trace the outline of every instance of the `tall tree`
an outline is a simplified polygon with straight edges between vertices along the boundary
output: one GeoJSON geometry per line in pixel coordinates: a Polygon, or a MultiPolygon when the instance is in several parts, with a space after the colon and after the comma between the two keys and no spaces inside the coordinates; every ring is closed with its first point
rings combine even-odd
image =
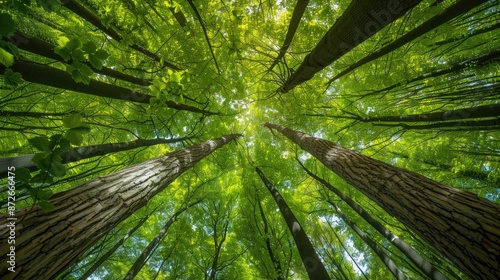
{"type": "Polygon", "coordinates": [[[367,2],[362,0],[353,0],[346,10],[318,43],[314,49],[306,56],[301,64],[278,91],[285,93],[291,90],[298,85],[312,78],[315,74],[323,69],[352,49],[366,40],[383,28],[396,20],[421,1],[417,0],[404,0],[386,1],[380,0],[367,2]]]}
{"type": "Polygon", "coordinates": [[[284,218],[294,239],[302,259],[302,261],[310,278],[315,279],[328,280],[330,277],[316,251],[310,241],[308,236],[287,204],[274,185],[270,182],[262,171],[257,166],[256,171],[267,188],[275,200],[279,207],[280,211],[284,218]]]}
{"type": "MultiPolygon", "coordinates": [[[[0,249],[2,257],[0,270],[1,276],[10,279],[17,277],[28,279],[43,278],[52,278],[69,266],[111,229],[126,218],[146,204],[148,200],[167,187],[173,180],[207,156],[219,148],[242,135],[232,134],[191,146],[171,153],[165,156],[147,161],[124,169],[118,172],[92,180],[72,189],[54,195],[49,201],[55,206],[52,211],[48,213],[37,207],[26,208],[14,213],[0,215],[4,219],[11,217],[19,217],[19,221],[15,223],[17,235],[15,253],[17,260],[15,273],[11,273],[7,268],[8,262],[8,254],[11,250],[11,246],[3,243],[0,249]]],[[[6,226],[1,230],[2,235],[8,234],[9,230],[6,226]]]]}
{"type": "Polygon", "coordinates": [[[378,204],[386,211],[418,234],[441,254],[450,260],[471,279],[494,279],[500,277],[500,206],[476,195],[447,186],[415,173],[401,169],[341,147],[329,141],[313,137],[298,131],[292,130],[280,125],[265,123],[266,127],[277,130],[311,154],[351,185],[355,187],[378,204]]]}

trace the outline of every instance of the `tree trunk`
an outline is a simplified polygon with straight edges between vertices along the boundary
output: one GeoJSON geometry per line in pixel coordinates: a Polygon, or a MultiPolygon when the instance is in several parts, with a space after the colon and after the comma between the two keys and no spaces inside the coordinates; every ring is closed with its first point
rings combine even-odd
{"type": "Polygon", "coordinates": [[[152,212],[141,219],[137,225],[133,228],[111,248],[103,255],[97,260],[93,262],[93,263],[92,267],[85,272],[79,279],[84,280],[90,277],[96,269],[100,267],[117,249],[121,247],[124,242],[138,229],[144,224],[151,215],[155,212],[158,207],[156,207],[152,212]]]}
{"type": "MultiPolygon", "coordinates": [[[[403,280],[408,279],[406,275],[401,271],[390,257],[375,243],[367,233],[363,231],[351,220],[343,213],[337,210],[337,213],[345,223],[349,225],[360,237],[377,255],[380,259],[394,276],[398,280],[403,280]]],[[[331,205],[334,206],[336,205],[331,205]]]]}
{"type": "MultiPolygon", "coordinates": [[[[81,83],[76,83],[69,73],[59,69],[39,64],[24,60],[16,60],[10,68],[14,71],[21,73],[23,80],[30,82],[73,91],[97,96],[110,98],[125,101],[136,102],[146,104],[150,104],[152,96],[125,88],[91,79],[88,85],[81,83]]],[[[166,106],[173,109],[189,111],[206,115],[216,115],[220,114],[201,109],[169,100],[165,102],[166,106]]],[[[0,72],[3,73],[6,67],[0,63],[0,72]]]]}
{"type": "Polygon", "coordinates": [[[278,205],[281,212],[286,222],[293,237],[301,257],[303,263],[310,278],[311,279],[325,280],[330,278],[326,269],[322,263],[316,251],[310,241],[306,233],[283,198],[278,191],[266,177],[264,173],[257,167],[256,171],[268,189],[278,205]]]}
{"type": "MultiPolygon", "coordinates": [[[[106,34],[112,38],[117,41],[122,41],[123,37],[116,32],[113,28],[104,26],[99,18],[76,1],[72,0],[61,0],[64,7],[71,11],[82,18],[89,23],[93,25],[106,34]]],[[[161,65],[177,71],[184,70],[171,63],[167,62],[160,57],[156,54],[152,52],[137,44],[134,44],[130,46],[133,49],[138,51],[158,62],[163,64],[161,65]]]]}
{"type": "Polygon", "coordinates": [[[419,235],[441,254],[450,260],[471,279],[500,279],[500,205],[494,203],[471,193],[447,186],[410,171],[404,170],[365,156],[359,153],[345,149],[329,141],[313,137],[303,133],[289,129],[284,126],[266,123],[267,128],[278,130],[291,140],[310,153],[335,173],[379,205],[386,211],[419,235]]]}
{"type": "MultiPolygon", "coordinates": [[[[180,142],[189,138],[175,138],[173,139],[152,139],[148,140],[140,139],[129,142],[111,143],[87,146],[80,147],[71,149],[70,151],[62,154],[62,164],[79,161],[80,160],[122,151],[125,151],[141,147],[146,147],[159,144],[180,142]]],[[[13,157],[0,158],[0,178],[7,178],[7,166],[14,166],[17,168],[26,168],[33,172],[39,169],[31,160],[36,154],[27,154],[13,157]]]]}
{"type": "MultiPolygon", "coordinates": [[[[15,32],[15,34],[7,40],[14,44],[21,49],[42,56],[59,61],[64,63],[71,64],[71,60],[67,62],[59,55],[54,52],[55,46],[52,45],[37,38],[24,34],[20,32],[15,32]]],[[[94,67],[89,63],[84,62],[84,64],[91,68],[94,72],[114,78],[125,81],[135,84],[143,86],[148,86],[152,84],[151,82],[146,80],[142,79],[105,67],[98,69],[94,67]]]]}
{"type": "Polygon", "coordinates": [[[292,13],[292,15],[283,44],[279,51],[278,55],[270,66],[268,71],[272,71],[272,70],[279,62],[285,55],[291,43],[300,23],[302,17],[307,7],[309,0],[297,0],[297,2],[292,13]]]}
{"type": "Polygon", "coordinates": [[[459,0],[454,4],[447,8],[442,12],[423,23],[421,25],[392,42],[381,49],[363,58],[357,62],[351,65],[333,78],[329,80],[328,84],[353,71],[361,66],[382,56],[389,53],[406,44],[426,33],[436,28],[454,18],[469,11],[487,1],[485,0],[477,0],[473,1],[467,0],[459,0]]]}
{"type": "Polygon", "coordinates": [[[364,210],[361,206],[325,180],[314,174],[309,170],[299,161],[299,163],[308,174],[310,176],[319,182],[342,199],[348,205],[383,236],[396,247],[417,267],[430,279],[443,280],[449,279],[439,271],[430,263],[419,254],[415,249],[399,238],[381,223],[364,210]]]}
{"type": "MultiPolygon", "coordinates": [[[[78,259],[84,252],[92,246],[109,231],[136,211],[147,204],[148,200],[163,190],[177,177],[216,150],[241,135],[231,134],[220,138],[211,140],[173,152],[165,156],[147,161],[124,169],[115,173],[94,179],[79,186],[57,194],[48,201],[56,207],[50,212],[46,212],[36,206],[23,209],[11,214],[7,213],[0,216],[5,221],[9,218],[14,219],[16,236],[15,245],[15,274],[7,270],[9,258],[7,254],[13,251],[11,245],[5,244],[0,245],[0,279],[52,279],[78,259]]],[[[1,227],[0,236],[8,236],[10,231],[8,227],[1,227]]]]}
{"type": "Polygon", "coordinates": [[[400,17],[413,7],[418,4],[421,0],[374,0],[370,1],[362,0],[353,0],[346,10],[325,35],[311,52],[305,58],[297,70],[293,73],[279,90],[284,93],[289,91],[298,85],[310,79],[317,73],[352,49],[366,40],[383,28],[391,23],[400,17]]]}
{"type": "Polygon", "coordinates": [[[141,269],[150,257],[158,245],[164,238],[169,228],[177,219],[181,214],[189,208],[199,203],[201,201],[197,201],[180,209],[176,212],[172,216],[158,233],[151,241],[148,245],[143,251],[135,262],[129,270],[127,274],[124,278],[124,280],[131,280],[135,278],[141,269]]]}

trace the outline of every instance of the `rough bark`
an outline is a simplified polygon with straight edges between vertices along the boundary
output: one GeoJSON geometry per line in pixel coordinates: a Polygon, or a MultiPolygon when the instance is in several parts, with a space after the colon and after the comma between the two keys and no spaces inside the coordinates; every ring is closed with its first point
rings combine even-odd
{"type": "Polygon", "coordinates": [[[302,63],[279,90],[284,93],[289,91],[298,85],[310,79],[317,73],[355,47],[363,42],[383,28],[391,23],[400,17],[413,7],[418,4],[421,0],[392,0],[388,1],[384,0],[369,1],[361,0],[353,0],[346,10],[315,47],[304,59],[302,63]]]}
{"type": "Polygon", "coordinates": [[[162,241],[171,225],[173,224],[182,213],[191,207],[201,202],[199,201],[191,204],[183,207],[173,214],[171,218],[167,222],[158,233],[150,242],[148,245],[139,256],[135,262],[129,270],[127,274],[124,278],[124,280],[130,280],[135,278],[141,269],[150,257],[160,242],[162,241]]]}
{"type": "Polygon", "coordinates": [[[265,123],[268,128],[277,130],[321,161],[324,165],[379,205],[386,211],[420,236],[434,249],[453,263],[471,279],[500,279],[500,205],[494,203],[471,193],[447,186],[410,171],[404,170],[341,147],[329,141],[313,137],[298,131],[292,130],[280,125],[265,123]]]}
{"type": "MultiPolygon", "coordinates": [[[[149,139],[151,140],[140,139],[133,141],[127,142],[111,143],[87,146],[80,147],[71,149],[71,150],[61,155],[62,159],[62,164],[79,161],[80,160],[117,152],[129,150],[141,147],[146,147],[159,144],[180,142],[189,138],[175,138],[173,139],[149,139]]],[[[6,178],[8,173],[6,168],[9,166],[14,166],[17,168],[26,168],[33,172],[39,169],[31,160],[36,154],[26,154],[14,157],[0,158],[0,178],[6,178]]]]}
{"type": "MultiPolygon", "coordinates": [[[[34,37],[28,35],[20,32],[16,32],[9,40],[9,41],[15,44],[19,48],[29,52],[65,63],[71,64],[71,61],[66,62],[62,57],[54,52],[55,46],[51,45],[51,44],[34,37]]],[[[84,62],[84,64],[91,68],[95,73],[97,73],[124,81],[143,86],[148,86],[152,84],[151,82],[146,80],[135,77],[112,69],[107,67],[103,67],[100,69],[95,68],[89,63],[84,62]]]]}
{"type": "Polygon", "coordinates": [[[291,43],[300,23],[302,17],[307,7],[309,0],[297,0],[297,2],[292,13],[292,15],[282,47],[280,48],[278,56],[275,58],[268,71],[272,71],[272,70],[279,62],[283,58],[291,43]]]}
{"type": "MultiPolygon", "coordinates": [[[[61,0],[64,7],[76,14],[87,21],[112,38],[117,41],[122,41],[123,37],[114,30],[113,28],[104,26],[101,22],[100,18],[95,15],[76,1],[72,0],[61,0]]],[[[151,58],[155,61],[164,64],[161,65],[177,71],[183,70],[175,65],[164,60],[156,54],[137,44],[132,44],[130,47],[133,49],[138,51],[151,58]]]]}
{"type": "Polygon", "coordinates": [[[121,247],[124,242],[137,230],[145,223],[152,213],[156,212],[155,211],[158,207],[155,209],[149,214],[143,217],[137,224],[111,248],[97,260],[93,263],[92,267],[87,270],[79,279],[84,280],[91,276],[95,270],[101,266],[117,249],[121,247]]]}
{"type": "Polygon", "coordinates": [[[423,23],[418,27],[407,33],[381,49],[363,58],[357,62],[351,65],[333,78],[329,80],[328,84],[353,71],[361,66],[382,56],[391,52],[430,31],[458,16],[465,13],[487,1],[485,0],[477,0],[473,1],[467,0],[459,0],[454,4],[447,8],[442,12],[423,23]]]}
{"type": "Polygon", "coordinates": [[[326,280],[331,278],[310,241],[308,236],[283,198],[278,191],[267,178],[263,172],[257,167],[256,171],[265,185],[268,189],[279,207],[280,211],[284,218],[294,239],[303,263],[310,278],[311,279],[326,280]]]}
{"type": "MultiPolygon", "coordinates": [[[[10,68],[14,71],[21,73],[23,80],[30,82],[73,91],[98,96],[132,102],[136,102],[146,104],[150,104],[152,96],[125,88],[95,80],[91,79],[88,85],[81,83],[76,83],[69,73],[59,69],[35,63],[25,60],[16,60],[10,68]]],[[[164,103],[169,108],[180,110],[189,111],[206,115],[216,115],[220,114],[201,109],[169,100],[164,103]]],[[[3,73],[7,67],[0,64],[0,72],[3,73]]]]}
{"type": "MultiPolygon", "coordinates": [[[[15,212],[13,216],[6,214],[0,215],[0,219],[16,218],[15,223],[16,240],[15,247],[16,261],[15,274],[7,270],[10,248],[10,244],[1,244],[0,249],[0,279],[52,279],[74,262],[109,231],[136,211],[147,204],[148,200],[163,190],[176,178],[212,152],[242,135],[232,134],[188,147],[171,153],[165,156],[150,160],[124,169],[112,174],[94,179],[77,187],[54,195],[49,201],[55,206],[53,210],[47,213],[38,207],[31,207],[15,212]]],[[[0,236],[6,236],[10,233],[8,227],[1,227],[0,236]]]]}
{"type": "Polygon", "coordinates": [[[449,279],[439,271],[430,263],[425,259],[412,247],[398,237],[382,224],[367,212],[358,204],[339,190],[322,178],[316,175],[309,170],[299,161],[299,163],[309,176],[310,176],[319,182],[339,197],[375,229],[398,249],[417,267],[430,279],[443,280],[449,279]]]}

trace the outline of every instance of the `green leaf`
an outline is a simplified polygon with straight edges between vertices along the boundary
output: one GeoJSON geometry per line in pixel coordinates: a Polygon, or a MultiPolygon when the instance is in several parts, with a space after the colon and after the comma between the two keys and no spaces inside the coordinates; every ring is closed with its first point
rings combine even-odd
{"type": "Polygon", "coordinates": [[[15,72],[11,69],[6,69],[4,75],[4,81],[7,86],[12,87],[16,87],[23,82],[21,74],[17,72],[15,72]]]}
{"type": "Polygon", "coordinates": [[[27,183],[31,179],[31,175],[30,171],[26,168],[17,168],[16,171],[16,179],[18,182],[27,183]]]}
{"type": "Polygon", "coordinates": [[[76,49],[74,50],[73,50],[71,54],[71,58],[75,61],[85,61],[85,59],[84,52],[80,49],[76,49]]]}
{"type": "Polygon", "coordinates": [[[89,62],[94,68],[98,69],[102,69],[103,63],[100,59],[99,59],[93,54],[89,54],[89,62]]]}
{"type": "Polygon", "coordinates": [[[40,200],[48,200],[51,196],[52,198],[53,192],[51,190],[47,189],[37,189],[36,194],[36,198],[38,198],[40,200]]]}
{"type": "Polygon", "coordinates": [[[68,139],[64,138],[63,138],[59,141],[59,145],[60,147],[62,152],[67,152],[71,150],[71,145],[68,139]]]}
{"type": "Polygon", "coordinates": [[[10,14],[5,13],[1,13],[0,16],[0,35],[7,38],[13,35],[13,34],[15,30],[15,23],[10,14]]]}
{"type": "Polygon", "coordinates": [[[0,48],[0,63],[7,67],[10,67],[14,62],[14,55],[6,50],[2,48],[0,48]]]}
{"type": "Polygon", "coordinates": [[[31,161],[41,170],[44,171],[48,171],[48,170],[50,167],[51,159],[50,155],[52,154],[50,153],[39,153],[35,154],[31,161]]]}
{"type": "Polygon", "coordinates": [[[35,137],[28,140],[29,143],[38,150],[44,152],[50,152],[51,150],[49,147],[49,139],[45,136],[37,136],[39,137],[35,137]]]}
{"type": "Polygon", "coordinates": [[[45,200],[38,200],[37,203],[45,212],[49,212],[53,210],[56,207],[53,204],[45,200]]]}
{"type": "Polygon", "coordinates": [[[92,41],[89,41],[85,43],[82,48],[83,51],[88,54],[94,53],[96,51],[97,47],[92,41]]]}
{"type": "Polygon", "coordinates": [[[58,146],[59,141],[63,138],[63,135],[61,134],[55,134],[57,135],[52,135],[49,140],[49,149],[52,150],[54,149],[57,144],[58,146]]]}
{"type": "Polygon", "coordinates": [[[66,172],[66,167],[60,163],[58,162],[52,161],[50,167],[49,172],[52,176],[57,177],[61,177],[65,176],[66,172]]]}
{"type": "Polygon", "coordinates": [[[73,129],[69,129],[65,134],[65,138],[72,144],[78,146],[83,142],[83,135],[77,130],[73,129]]]}
{"type": "Polygon", "coordinates": [[[95,56],[99,59],[103,61],[107,59],[109,56],[109,55],[105,50],[101,49],[96,52],[95,51],[95,56]]]}
{"type": "Polygon", "coordinates": [[[72,128],[80,126],[82,123],[82,118],[80,114],[76,113],[77,114],[73,114],[66,116],[64,116],[62,120],[63,121],[63,125],[68,128],[72,128]]]}
{"type": "Polygon", "coordinates": [[[90,133],[91,129],[89,126],[85,125],[81,125],[81,126],[72,128],[69,130],[80,132],[78,133],[85,134],[90,133]]]}

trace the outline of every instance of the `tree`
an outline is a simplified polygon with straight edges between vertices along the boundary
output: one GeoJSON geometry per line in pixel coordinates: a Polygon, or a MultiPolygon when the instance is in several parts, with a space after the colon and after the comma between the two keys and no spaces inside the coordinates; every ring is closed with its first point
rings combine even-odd
{"type": "Polygon", "coordinates": [[[302,83],[312,78],[315,74],[323,69],[359,44],[366,40],[377,32],[403,15],[420,1],[416,0],[398,1],[372,1],[368,2],[354,0],[347,9],[318,43],[314,49],[308,54],[302,63],[278,91],[287,92],[302,83]]]}
{"type": "Polygon", "coordinates": [[[386,211],[418,234],[441,254],[449,259],[459,268],[472,279],[495,278],[499,276],[498,261],[500,250],[494,249],[499,247],[500,206],[476,195],[446,186],[418,174],[395,167],[343,148],[331,142],[310,136],[301,132],[292,130],[280,125],[265,123],[267,127],[278,131],[313,155],[327,167],[378,204],[386,211]]]}
{"type": "Polygon", "coordinates": [[[277,203],[282,214],[294,239],[302,259],[304,265],[310,278],[313,279],[331,279],[323,264],[316,252],[307,235],[289,207],[286,202],[281,196],[278,191],[267,178],[261,170],[257,166],[256,171],[267,188],[277,203]]]}
{"type": "MultiPolygon", "coordinates": [[[[39,277],[50,278],[55,276],[66,268],[107,232],[121,221],[146,204],[148,200],[168,186],[174,179],[211,153],[241,135],[231,134],[186,148],[156,159],[149,160],[141,164],[135,165],[104,177],[97,178],[80,186],[58,194],[51,198],[50,202],[54,205],[54,210],[48,213],[37,207],[24,209],[11,215],[23,218],[15,225],[19,237],[16,241],[15,253],[19,260],[14,274],[6,269],[6,256],[11,250],[8,244],[2,245],[2,275],[10,279],[17,277],[35,278],[39,277]],[[36,266],[30,266],[31,262],[41,264],[36,266]],[[94,208],[96,204],[100,205],[99,209],[94,208]],[[40,241],[35,243],[35,239],[40,241]]],[[[7,233],[9,229],[4,227],[2,235],[7,233]]],[[[1,216],[6,219],[7,214],[1,216]]]]}

